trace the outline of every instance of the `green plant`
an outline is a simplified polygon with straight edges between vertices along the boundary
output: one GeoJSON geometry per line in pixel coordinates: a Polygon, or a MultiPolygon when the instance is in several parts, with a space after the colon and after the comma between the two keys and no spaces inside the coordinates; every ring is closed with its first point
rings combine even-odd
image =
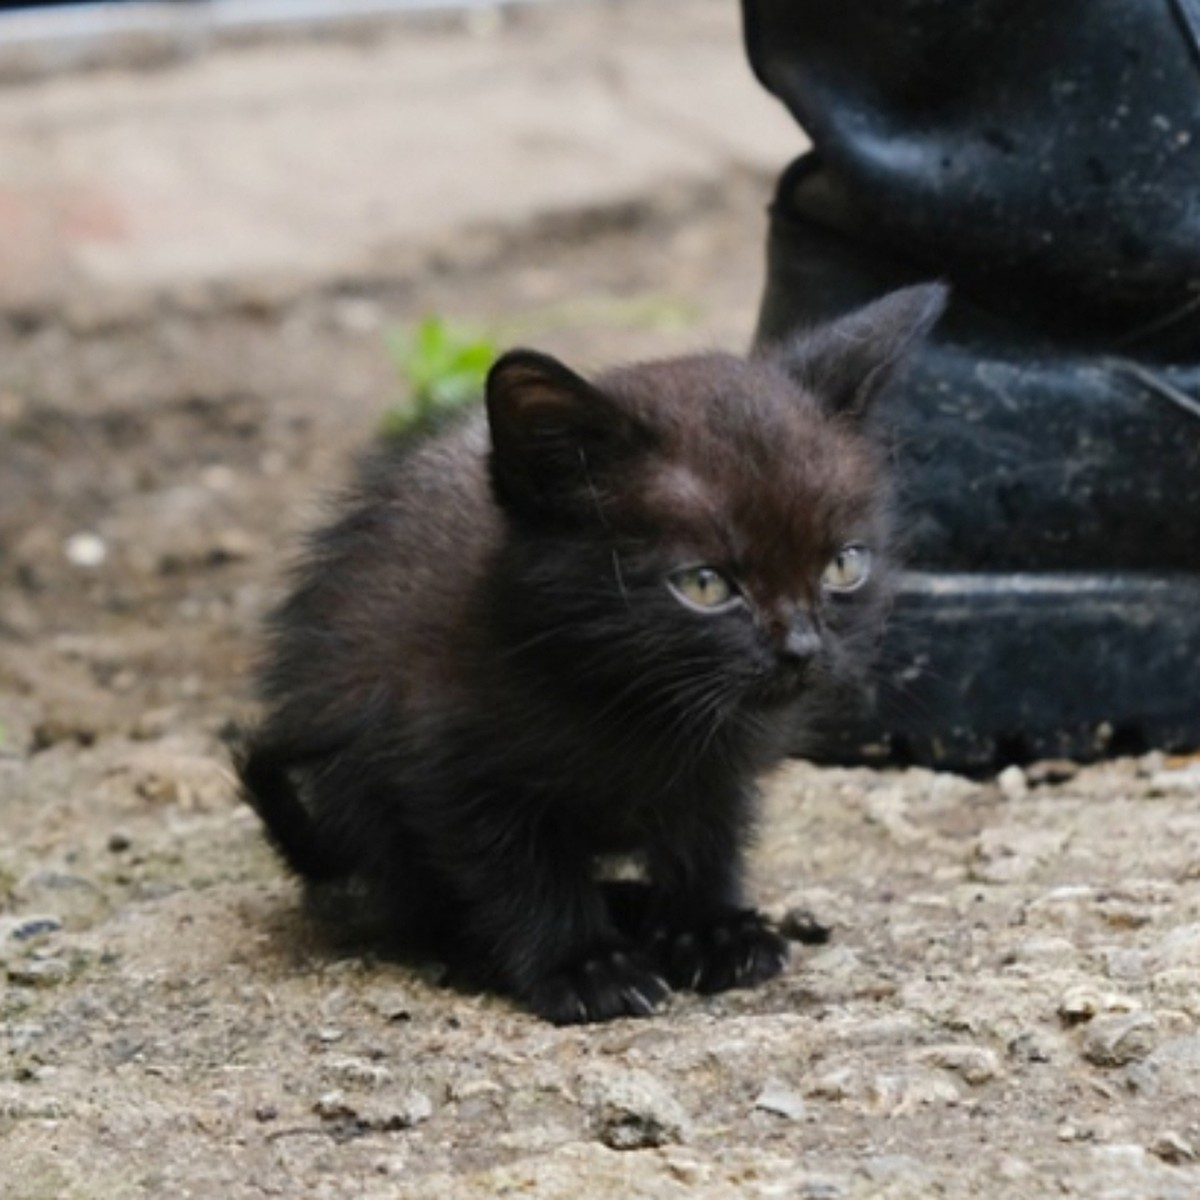
{"type": "Polygon", "coordinates": [[[436,315],[421,321],[413,330],[400,332],[389,338],[390,353],[408,394],[385,413],[381,427],[385,436],[400,436],[425,426],[443,415],[481,397],[487,371],[498,353],[495,344],[477,331],[451,324],[436,315]]]}

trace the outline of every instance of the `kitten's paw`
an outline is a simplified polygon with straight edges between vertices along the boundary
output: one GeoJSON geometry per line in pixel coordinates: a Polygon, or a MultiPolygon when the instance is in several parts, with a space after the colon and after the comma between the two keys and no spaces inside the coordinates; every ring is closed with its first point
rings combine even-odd
{"type": "Polygon", "coordinates": [[[734,910],[706,924],[684,929],[660,930],[652,943],[653,958],[671,986],[707,994],[742,987],[753,987],[779,974],[787,962],[789,951],[787,943],[768,923],[762,915],[753,910],[734,910]]]}
{"type": "Polygon", "coordinates": [[[613,949],[598,951],[538,981],[527,993],[526,1002],[534,1012],[557,1025],[597,1022],[622,1017],[652,1015],[671,994],[667,984],[644,960],[625,950],[613,949]]]}

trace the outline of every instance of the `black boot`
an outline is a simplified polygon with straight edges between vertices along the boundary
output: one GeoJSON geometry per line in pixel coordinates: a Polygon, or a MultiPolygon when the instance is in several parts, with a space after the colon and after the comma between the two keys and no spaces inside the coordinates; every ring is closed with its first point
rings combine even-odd
{"type": "Polygon", "coordinates": [[[910,566],[885,649],[880,684],[862,723],[832,730],[826,753],[836,758],[882,757],[956,766],[1200,745],[1200,2],[1181,0],[744,0],[748,49],[759,78],[795,113],[816,146],[783,174],[774,206],[759,337],[766,340],[852,307],[907,281],[946,278],[955,293],[949,317],[889,400],[910,566]]]}

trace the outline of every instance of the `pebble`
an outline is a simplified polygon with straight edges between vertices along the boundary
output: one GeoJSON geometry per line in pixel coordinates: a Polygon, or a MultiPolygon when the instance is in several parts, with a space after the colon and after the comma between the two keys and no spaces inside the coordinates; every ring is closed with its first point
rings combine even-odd
{"type": "Polygon", "coordinates": [[[1148,1013],[1123,1014],[1096,1017],[1089,1024],[1082,1048],[1083,1058],[1094,1065],[1105,1067],[1122,1066],[1147,1057],[1156,1045],[1157,1021],[1148,1013]]]}
{"type": "Polygon", "coordinates": [[[1017,1061],[1029,1064],[1049,1063],[1055,1059],[1056,1044],[1045,1031],[1038,1029],[1030,1029],[1022,1032],[1013,1037],[1007,1046],[1008,1054],[1017,1061]]]}
{"type": "Polygon", "coordinates": [[[1101,1014],[1128,1014],[1140,1010],[1141,1006],[1135,999],[1118,993],[1104,992],[1089,985],[1078,985],[1065,992],[1057,1008],[1058,1016],[1067,1024],[1078,1024],[1089,1021],[1101,1014]]]}
{"type": "Polygon", "coordinates": [[[39,914],[21,917],[0,919],[0,943],[8,941],[24,943],[62,929],[62,921],[57,915],[39,914]]]}
{"type": "Polygon", "coordinates": [[[251,560],[261,553],[261,547],[257,539],[247,532],[237,528],[230,528],[218,532],[213,538],[206,555],[208,562],[213,565],[251,560]]]}
{"type": "Polygon", "coordinates": [[[927,1166],[915,1158],[900,1154],[874,1156],[865,1160],[860,1169],[862,1174],[874,1184],[889,1184],[900,1181],[911,1182],[929,1179],[929,1172],[927,1166]]]}
{"type": "Polygon", "coordinates": [[[10,965],[7,972],[9,981],[17,986],[40,987],[54,987],[66,982],[70,976],[70,968],[65,960],[57,958],[44,958],[10,965]]]}
{"type": "Polygon", "coordinates": [[[322,1074],[337,1084],[377,1090],[392,1082],[392,1072],[383,1064],[356,1057],[341,1057],[332,1059],[322,1064],[322,1074]]]}
{"type": "Polygon", "coordinates": [[[945,772],[939,772],[934,774],[929,783],[928,799],[936,805],[952,805],[961,803],[978,795],[981,789],[978,783],[965,777],[945,772]]]}
{"type": "Polygon", "coordinates": [[[826,1100],[843,1100],[848,1098],[858,1090],[858,1080],[853,1068],[846,1067],[830,1071],[812,1080],[806,1090],[809,1096],[826,1100]]]}
{"type": "Polygon", "coordinates": [[[1180,1165],[1197,1161],[1197,1152],[1193,1144],[1174,1131],[1163,1131],[1148,1147],[1150,1154],[1172,1165],[1180,1165]]]}
{"type": "Polygon", "coordinates": [[[1042,935],[1025,938],[1013,946],[1005,960],[1005,966],[1025,965],[1032,972],[1042,973],[1048,969],[1066,967],[1072,964],[1079,954],[1075,943],[1068,939],[1055,935],[1042,935]]]}
{"type": "Polygon", "coordinates": [[[1025,797],[1030,789],[1025,772],[1018,765],[1010,765],[1000,772],[997,778],[997,784],[1003,796],[1010,801],[1016,801],[1025,797]]]}
{"type": "Polygon", "coordinates": [[[942,1074],[924,1071],[876,1076],[869,1085],[867,1111],[890,1117],[904,1116],[926,1107],[954,1106],[960,1103],[961,1097],[957,1086],[942,1074]]]}
{"type": "Polygon", "coordinates": [[[794,907],[787,910],[780,923],[780,932],[785,938],[806,945],[823,945],[829,941],[831,934],[831,927],[820,921],[811,910],[800,907],[794,907]]]}
{"type": "Polygon", "coordinates": [[[927,1048],[919,1054],[920,1060],[955,1073],[971,1086],[978,1086],[996,1079],[1002,1072],[999,1056],[992,1049],[970,1044],[948,1043],[927,1048]]]}
{"type": "Polygon", "coordinates": [[[639,1150],[683,1142],[690,1133],[691,1119],[662,1080],[642,1070],[613,1068],[593,1072],[586,1080],[583,1090],[593,1132],[598,1140],[613,1150],[639,1150]]]}
{"type": "Polygon", "coordinates": [[[102,565],[108,555],[108,546],[104,539],[92,532],[77,532],[69,537],[64,544],[64,554],[71,565],[86,569],[93,569],[102,565]]]}
{"type": "Polygon", "coordinates": [[[406,1093],[398,1102],[390,1100],[367,1104],[348,1098],[342,1090],[334,1089],[321,1095],[313,1104],[313,1110],[322,1120],[350,1125],[359,1130],[391,1132],[409,1129],[429,1119],[433,1112],[432,1100],[424,1093],[416,1090],[406,1093]]]}
{"type": "Polygon", "coordinates": [[[1166,795],[1182,793],[1200,793],[1200,761],[1178,769],[1168,769],[1155,772],[1150,779],[1151,794],[1166,795]]]}
{"type": "Polygon", "coordinates": [[[1032,786],[1040,786],[1064,783],[1069,781],[1078,775],[1080,768],[1079,764],[1071,760],[1059,759],[1039,760],[1025,769],[1025,775],[1028,783],[1032,786]]]}
{"type": "Polygon", "coordinates": [[[1018,882],[1025,879],[1044,863],[1049,862],[1061,854],[1069,839],[1069,832],[1061,829],[1037,830],[1019,826],[989,828],[980,834],[975,847],[975,860],[971,865],[971,877],[977,881],[998,884],[1018,882]]]}
{"type": "Polygon", "coordinates": [[[802,1096],[778,1080],[769,1080],[764,1086],[754,1103],[754,1108],[791,1120],[802,1120],[808,1113],[808,1108],[802,1096]]]}

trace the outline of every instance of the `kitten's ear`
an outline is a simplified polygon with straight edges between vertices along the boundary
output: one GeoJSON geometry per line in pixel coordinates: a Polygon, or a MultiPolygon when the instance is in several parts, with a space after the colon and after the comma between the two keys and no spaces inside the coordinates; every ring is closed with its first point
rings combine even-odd
{"type": "Polygon", "coordinates": [[[775,351],[788,373],[810,391],[827,410],[858,418],[864,416],[910,351],[929,333],[945,309],[949,290],[938,282],[896,289],[877,301],[806,333],[775,351]]]}
{"type": "Polygon", "coordinates": [[[604,393],[555,358],[535,351],[519,349],[504,354],[492,367],[486,383],[486,403],[492,441],[491,470],[494,489],[503,504],[526,510],[551,510],[565,516],[583,489],[592,491],[606,469],[637,447],[644,431],[604,393]]]}

